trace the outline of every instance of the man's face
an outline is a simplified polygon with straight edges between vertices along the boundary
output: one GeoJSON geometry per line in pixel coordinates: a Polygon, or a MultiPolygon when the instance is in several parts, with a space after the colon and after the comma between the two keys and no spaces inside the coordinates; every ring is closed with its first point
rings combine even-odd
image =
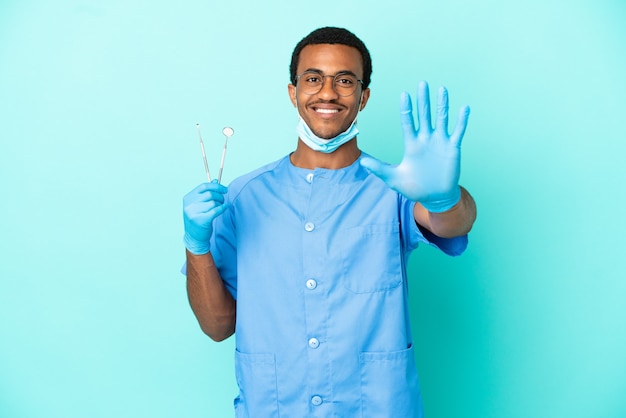
{"type": "MultiPolygon", "coordinates": [[[[318,137],[328,139],[332,138],[348,129],[359,111],[365,107],[369,97],[370,89],[363,89],[359,82],[354,94],[346,97],[339,96],[333,88],[333,81],[332,77],[326,77],[322,88],[318,93],[311,95],[305,94],[291,83],[288,87],[290,98],[292,102],[305,122],[318,137]]],[[[324,75],[334,75],[341,72],[350,72],[355,74],[359,80],[363,78],[363,67],[360,52],[355,48],[349,46],[337,44],[318,44],[305,46],[300,54],[297,70],[298,75],[309,70],[315,70],[320,72],[324,75]]]]}

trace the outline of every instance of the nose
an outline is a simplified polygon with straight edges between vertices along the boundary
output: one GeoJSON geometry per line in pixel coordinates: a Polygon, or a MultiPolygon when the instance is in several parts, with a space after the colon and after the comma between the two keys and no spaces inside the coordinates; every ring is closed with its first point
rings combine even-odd
{"type": "Polygon", "coordinates": [[[335,76],[330,75],[326,75],[322,77],[324,77],[324,81],[320,90],[317,95],[326,100],[336,99],[339,96],[336,91],[334,87],[334,82],[335,76]]]}

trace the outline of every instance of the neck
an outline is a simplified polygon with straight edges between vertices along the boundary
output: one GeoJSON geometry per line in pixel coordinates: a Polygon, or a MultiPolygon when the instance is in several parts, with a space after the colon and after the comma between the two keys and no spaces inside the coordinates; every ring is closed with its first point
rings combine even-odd
{"type": "Polygon", "coordinates": [[[333,153],[326,153],[315,151],[310,148],[300,140],[298,140],[297,148],[290,156],[291,163],[296,167],[308,169],[322,168],[331,169],[338,169],[346,167],[352,164],[357,160],[361,153],[357,145],[356,136],[355,138],[338,147],[333,153]]]}

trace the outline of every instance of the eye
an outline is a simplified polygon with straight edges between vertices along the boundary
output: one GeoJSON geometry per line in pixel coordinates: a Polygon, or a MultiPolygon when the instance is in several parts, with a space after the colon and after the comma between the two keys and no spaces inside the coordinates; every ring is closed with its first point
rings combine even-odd
{"type": "Polygon", "coordinates": [[[305,83],[310,84],[319,84],[322,82],[322,78],[319,74],[315,73],[307,73],[302,76],[302,79],[305,83]]]}
{"type": "Polygon", "coordinates": [[[339,87],[349,88],[353,86],[357,81],[355,77],[348,75],[338,75],[335,80],[335,84],[339,87]]]}

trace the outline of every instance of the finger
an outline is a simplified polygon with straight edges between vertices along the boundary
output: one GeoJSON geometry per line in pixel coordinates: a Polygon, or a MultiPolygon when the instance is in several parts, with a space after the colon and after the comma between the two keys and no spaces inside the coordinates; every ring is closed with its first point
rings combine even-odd
{"type": "Polygon", "coordinates": [[[437,116],[435,130],[442,132],[446,137],[448,134],[448,111],[449,107],[448,100],[448,93],[446,87],[440,87],[438,92],[437,107],[437,116]]]}
{"type": "Polygon", "coordinates": [[[466,105],[461,108],[459,112],[455,129],[453,133],[450,138],[450,142],[454,145],[460,147],[463,137],[465,133],[469,117],[470,111],[470,107],[466,105]]]}
{"type": "Polygon", "coordinates": [[[217,206],[215,206],[203,214],[202,217],[204,217],[206,222],[212,222],[216,217],[220,215],[226,210],[228,206],[226,205],[221,204],[217,206]]]}
{"type": "Polygon", "coordinates": [[[203,183],[197,188],[199,193],[203,193],[208,191],[213,192],[226,193],[228,189],[227,188],[227,187],[216,181],[218,180],[215,180],[211,181],[213,182],[203,183]]]}
{"type": "Polygon", "coordinates": [[[367,169],[373,174],[380,178],[386,182],[392,173],[392,166],[374,158],[368,157],[362,157],[360,160],[360,164],[367,169]]]}
{"type": "Polygon", "coordinates": [[[212,202],[202,202],[196,203],[185,208],[185,213],[188,219],[199,225],[205,225],[211,221],[217,215],[222,213],[225,209],[226,205],[218,202],[210,201],[212,202]]]}
{"type": "Polygon", "coordinates": [[[412,113],[412,103],[411,98],[409,94],[403,91],[400,98],[400,117],[401,127],[405,138],[413,138],[415,135],[415,128],[414,119],[412,113]]]}
{"type": "Polygon", "coordinates": [[[223,203],[225,199],[224,194],[223,194],[219,192],[207,191],[198,196],[201,198],[196,202],[212,202],[223,203]]]}
{"type": "Polygon", "coordinates": [[[205,201],[216,198],[214,197],[220,195],[223,201],[223,195],[229,190],[224,186],[218,183],[202,183],[196,187],[191,191],[184,196],[183,201],[185,205],[198,201],[205,201]]]}
{"type": "Polygon", "coordinates": [[[417,98],[418,124],[418,130],[427,130],[428,132],[432,132],[431,119],[430,104],[429,89],[428,85],[425,81],[421,81],[418,86],[417,98]]]}
{"type": "Polygon", "coordinates": [[[195,193],[191,192],[183,198],[183,204],[185,207],[196,203],[215,201],[223,204],[225,198],[223,192],[219,191],[206,190],[200,193],[195,193]]]}

